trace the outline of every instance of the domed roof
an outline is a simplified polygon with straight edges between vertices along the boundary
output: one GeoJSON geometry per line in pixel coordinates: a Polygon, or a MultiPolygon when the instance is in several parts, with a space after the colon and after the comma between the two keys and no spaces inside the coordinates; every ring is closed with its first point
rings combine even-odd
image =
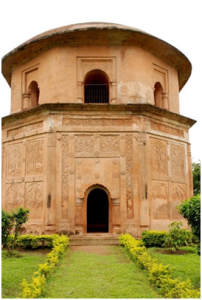
{"type": "Polygon", "coordinates": [[[8,83],[11,84],[11,73],[13,68],[19,66],[42,53],[54,47],[62,45],[70,46],[93,45],[107,45],[111,46],[120,45],[137,45],[147,50],[165,61],[176,69],[178,70],[179,83],[180,91],[189,78],[191,73],[191,64],[184,54],[174,47],[166,42],[141,30],[135,28],[113,23],[92,22],[90,23],[86,23],[70,25],[50,30],[33,37],[16,48],[3,57],[2,62],[2,72],[8,83]]]}

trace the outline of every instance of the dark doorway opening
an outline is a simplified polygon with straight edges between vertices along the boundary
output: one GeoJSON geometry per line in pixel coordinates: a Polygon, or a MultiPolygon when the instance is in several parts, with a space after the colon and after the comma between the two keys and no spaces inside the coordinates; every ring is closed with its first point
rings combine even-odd
{"type": "Polygon", "coordinates": [[[108,232],[109,228],[109,204],[108,197],[105,191],[101,189],[97,188],[96,188],[89,193],[87,200],[87,232],[108,232]]]}

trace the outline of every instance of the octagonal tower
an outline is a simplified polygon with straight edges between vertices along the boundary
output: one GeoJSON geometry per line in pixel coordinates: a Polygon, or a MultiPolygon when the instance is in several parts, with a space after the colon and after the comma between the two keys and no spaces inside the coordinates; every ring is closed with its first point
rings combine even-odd
{"type": "Polygon", "coordinates": [[[67,26],[51,30],[32,38],[3,57],[2,62],[2,72],[11,88],[11,114],[2,119],[3,158],[2,163],[2,204],[5,211],[21,206],[30,209],[29,221],[26,225],[26,232],[41,233],[65,232],[72,234],[84,234],[92,232],[105,232],[114,233],[129,232],[138,238],[143,230],[151,229],[166,230],[169,223],[181,218],[176,208],[180,201],[192,196],[193,191],[190,147],[188,131],[195,121],[181,115],[179,111],[179,92],[187,81],[191,73],[191,65],[188,59],[177,49],[165,42],[138,29],[110,23],[88,23],[67,26]]]}

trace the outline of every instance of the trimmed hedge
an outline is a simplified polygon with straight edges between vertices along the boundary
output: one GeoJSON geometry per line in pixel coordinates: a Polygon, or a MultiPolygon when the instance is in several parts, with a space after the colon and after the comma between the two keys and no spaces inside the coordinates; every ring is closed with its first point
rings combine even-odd
{"type": "MultiPolygon", "coordinates": [[[[57,234],[47,235],[40,235],[24,234],[26,235],[21,235],[17,237],[16,244],[15,246],[34,249],[41,247],[43,248],[45,247],[52,248],[54,239],[58,236],[57,234]]],[[[8,239],[8,243],[12,244],[13,238],[14,240],[14,235],[9,235],[8,239]]]]}
{"type": "MultiPolygon", "coordinates": [[[[65,251],[68,245],[68,241],[69,241],[68,237],[63,235],[60,236],[55,234],[55,235],[48,236],[51,237],[47,239],[48,235],[47,237],[39,241],[43,243],[46,240],[51,241],[53,245],[53,248],[51,252],[47,254],[46,262],[43,264],[39,265],[39,267],[38,271],[34,273],[31,283],[27,283],[27,282],[24,278],[22,283],[22,285],[21,283],[23,289],[20,298],[38,298],[44,290],[44,286],[46,282],[46,278],[52,273],[54,268],[65,251]]],[[[21,242],[25,243],[25,241],[27,242],[28,241],[35,240],[33,235],[33,240],[29,234],[29,238],[22,239],[21,242]]]]}
{"type": "Polygon", "coordinates": [[[158,262],[149,255],[144,244],[141,240],[139,241],[135,240],[130,234],[124,234],[119,237],[120,244],[126,248],[131,256],[140,264],[142,268],[146,269],[149,277],[149,281],[158,288],[163,295],[167,298],[200,298],[200,290],[194,290],[192,287],[189,279],[183,282],[182,282],[177,279],[171,279],[171,270],[169,265],[164,265],[158,262]]]}
{"type": "Polygon", "coordinates": [[[50,248],[53,247],[53,242],[56,236],[57,236],[56,234],[48,235],[37,235],[37,236],[30,234],[25,234],[27,235],[22,235],[18,237],[17,241],[17,245],[21,247],[36,249],[36,248],[40,247],[44,248],[45,246],[50,248]]]}
{"type": "Polygon", "coordinates": [[[142,240],[147,248],[150,247],[163,247],[165,240],[168,236],[168,232],[164,231],[157,231],[152,230],[148,231],[143,231],[142,234],[142,240]]]}

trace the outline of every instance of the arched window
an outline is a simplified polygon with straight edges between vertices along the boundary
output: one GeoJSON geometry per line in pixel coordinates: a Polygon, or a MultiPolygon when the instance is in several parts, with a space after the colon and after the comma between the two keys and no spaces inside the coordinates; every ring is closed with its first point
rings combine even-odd
{"type": "Polygon", "coordinates": [[[156,82],[154,88],[154,96],[155,106],[157,106],[161,108],[163,108],[163,90],[162,86],[160,82],[156,82]]]}
{"type": "Polygon", "coordinates": [[[94,70],[89,72],[86,76],[84,83],[84,91],[85,103],[109,103],[109,81],[107,76],[103,71],[99,70],[94,70]]]}
{"type": "Polygon", "coordinates": [[[30,93],[30,101],[31,107],[34,107],[39,105],[39,92],[38,83],[36,81],[32,81],[29,86],[28,93],[29,95],[30,93]]]}

